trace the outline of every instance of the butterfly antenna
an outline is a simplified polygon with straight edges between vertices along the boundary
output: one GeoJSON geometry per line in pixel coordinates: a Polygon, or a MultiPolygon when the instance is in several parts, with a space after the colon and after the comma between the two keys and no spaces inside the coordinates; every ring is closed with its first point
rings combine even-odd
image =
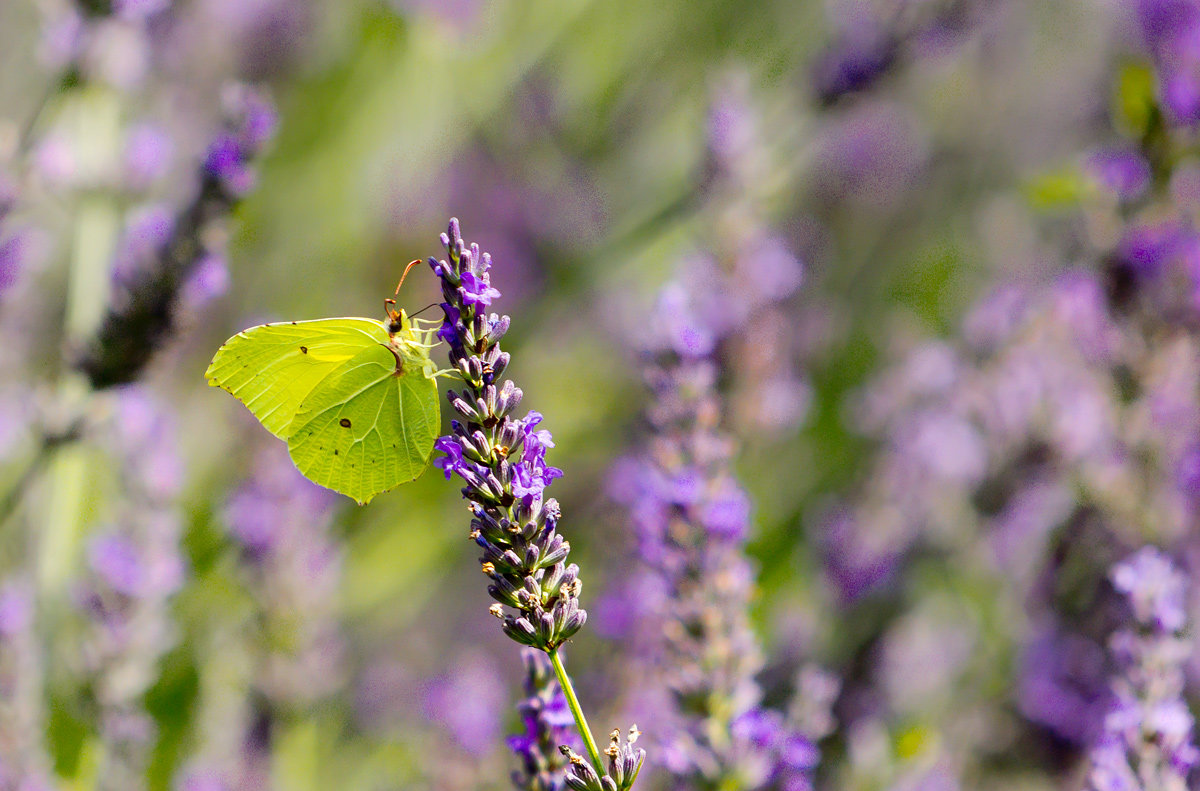
{"type": "Polygon", "coordinates": [[[428,305],[422,308],[409,316],[410,319],[414,318],[424,312],[432,308],[437,307],[440,303],[435,302],[428,305]]]}
{"type": "Polygon", "coordinates": [[[421,259],[414,259],[407,265],[397,286],[393,296],[398,295],[399,291],[405,280],[410,270],[415,266],[421,263],[421,259]]]}

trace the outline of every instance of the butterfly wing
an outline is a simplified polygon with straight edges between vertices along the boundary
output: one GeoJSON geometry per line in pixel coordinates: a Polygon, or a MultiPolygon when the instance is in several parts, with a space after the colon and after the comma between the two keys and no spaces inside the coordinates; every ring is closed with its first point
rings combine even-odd
{"type": "Polygon", "coordinates": [[[231,338],[217,351],[205,375],[209,383],[223,388],[242,401],[266,428],[281,439],[287,439],[289,428],[303,400],[320,382],[363,350],[387,342],[387,332],[380,322],[362,318],[336,318],[260,325],[241,332],[231,338]]]}
{"type": "Polygon", "coordinates": [[[437,386],[428,369],[405,362],[401,374],[396,354],[384,345],[375,344],[363,350],[319,382],[303,400],[288,430],[289,453],[299,470],[313,482],[347,495],[363,505],[375,496],[419,476],[426,468],[438,427],[437,386]]]}

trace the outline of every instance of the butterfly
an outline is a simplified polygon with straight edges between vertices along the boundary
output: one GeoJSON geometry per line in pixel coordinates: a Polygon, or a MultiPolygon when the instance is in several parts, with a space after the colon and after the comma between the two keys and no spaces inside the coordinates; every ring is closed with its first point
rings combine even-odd
{"type": "MultiPolygon", "coordinates": [[[[437,371],[429,355],[434,344],[434,322],[411,318],[391,299],[385,300],[385,321],[352,317],[272,323],[251,327],[228,339],[215,355],[205,374],[210,385],[225,389],[240,400],[268,431],[287,442],[290,457],[303,476],[365,505],[377,495],[419,477],[428,464],[440,425],[437,371]]],[[[419,261],[412,261],[404,276],[419,261]]]]}

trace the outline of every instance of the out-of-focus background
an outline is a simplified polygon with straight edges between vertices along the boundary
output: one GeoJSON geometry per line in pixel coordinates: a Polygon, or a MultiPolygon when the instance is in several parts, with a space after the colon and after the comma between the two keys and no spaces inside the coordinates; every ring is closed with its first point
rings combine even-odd
{"type": "MultiPolygon", "coordinates": [[[[529,0],[4,0],[0,23],[0,789],[508,789],[522,667],[515,647],[496,628],[457,486],[435,470],[362,508],[302,481],[282,445],[202,374],[223,339],[262,320],[380,315],[406,261],[435,255],[450,216],[492,256],[497,309],[512,316],[510,374],[554,434],[563,530],[581,568],[589,623],[566,650],[594,728],[626,727],[645,679],[628,637],[636,546],[614,468],[644,442],[647,394],[638,357],[666,283],[722,293],[699,313],[721,331],[723,425],[754,514],[748,550],[758,575],[750,614],[765,661],[757,680],[767,704],[784,707],[800,668],[819,665],[841,684],[815,776],[817,788],[1083,788],[1117,667],[1107,643],[1122,617],[1109,568],[1147,542],[1162,547],[1184,573],[1200,560],[1200,254],[1191,224],[1200,203],[1195,123],[1200,116],[1200,12],[1189,0],[832,0],[796,2],[529,0]]],[[[411,312],[438,301],[437,280],[420,267],[397,298],[411,312]]],[[[661,754],[651,750],[641,788],[671,787],[661,754]]]]}

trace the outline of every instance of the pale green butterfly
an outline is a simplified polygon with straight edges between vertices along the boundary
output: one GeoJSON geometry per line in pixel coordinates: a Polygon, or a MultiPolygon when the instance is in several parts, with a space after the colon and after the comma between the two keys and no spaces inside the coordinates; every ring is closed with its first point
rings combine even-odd
{"type": "Polygon", "coordinates": [[[252,327],[233,336],[218,350],[205,374],[210,385],[222,387],[243,402],[266,429],[287,442],[290,455],[297,468],[310,480],[365,504],[381,493],[419,477],[428,464],[439,427],[438,373],[430,357],[435,323],[410,318],[389,299],[385,301],[386,320],[339,318],[273,323],[252,327]]]}

